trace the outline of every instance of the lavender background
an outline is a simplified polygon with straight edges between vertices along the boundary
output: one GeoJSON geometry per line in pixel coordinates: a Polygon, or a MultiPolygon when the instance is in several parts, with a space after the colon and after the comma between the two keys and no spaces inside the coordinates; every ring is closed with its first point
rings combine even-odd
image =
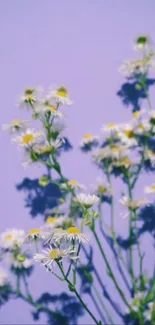
{"type": "MultiPolygon", "coordinates": [[[[0,51],[1,55],[0,64],[1,75],[0,79],[1,95],[1,124],[9,122],[13,119],[24,116],[14,104],[16,100],[17,95],[21,93],[24,87],[41,85],[46,88],[53,84],[58,85],[65,84],[69,89],[74,105],[65,109],[68,128],[65,133],[70,139],[75,149],[61,156],[64,175],[71,179],[76,179],[86,185],[91,185],[100,173],[91,163],[89,156],[80,153],[78,144],[83,135],[87,132],[98,134],[102,124],[109,122],[125,122],[131,117],[131,109],[123,106],[120,99],[116,94],[124,80],[118,72],[118,68],[124,59],[132,58],[138,55],[132,51],[132,41],[137,34],[146,33],[154,37],[155,23],[154,16],[155,4],[154,0],[132,0],[128,1],[120,0],[116,1],[92,0],[79,1],[65,0],[49,1],[33,0],[0,0],[0,51]]],[[[0,231],[4,231],[8,227],[14,227],[27,229],[40,226],[42,222],[41,216],[33,219],[29,214],[29,210],[24,207],[25,194],[16,190],[15,185],[21,182],[26,177],[34,178],[42,175],[42,170],[35,168],[24,170],[20,164],[21,155],[11,143],[6,133],[0,132],[1,159],[0,180],[0,191],[1,195],[0,206],[1,216],[0,231]]],[[[31,308],[24,302],[12,300],[0,310],[0,324],[32,324],[31,308]]],[[[66,290],[66,286],[61,284],[56,279],[45,273],[38,265],[30,281],[30,288],[37,298],[41,292],[47,291],[51,283],[51,294],[66,290]]],[[[143,196],[143,186],[152,181],[152,175],[143,175],[137,187],[137,196],[143,196]]],[[[121,234],[125,231],[126,221],[120,221],[120,207],[116,205],[117,225],[121,234]]],[[[96,266],[103,276],[105,268],[101,269],[100,255],[96,256],[96,266]]],[[[80,324],[90,324],[90,319],[87,314],[79,320],[80,324]]],[[[149,269],[154,255],[150,253],[146,260],[149,269]]],[[[122,188],[122,184],[118,180],[115,184],[119,198],[119,192],[122,188]]],[[[89,297],[85,294],[85,299],[89,302],[92,309],[97,314],[89,297]]],[[[146,235],[145,242],[146,247],[150,239],[146,235]]],[[[108,283],[109,289],[113,290],[113,286],[108,283]]],[[[151,90],[151,100],[154,94],[151,90]]],[[[39,321],[44,323],[44,317],[39,321]]],[[[142,107],[146,107],[145,100],[142,107]]],[[[113,268],[116,268],[113,261],[113,268]]]]}

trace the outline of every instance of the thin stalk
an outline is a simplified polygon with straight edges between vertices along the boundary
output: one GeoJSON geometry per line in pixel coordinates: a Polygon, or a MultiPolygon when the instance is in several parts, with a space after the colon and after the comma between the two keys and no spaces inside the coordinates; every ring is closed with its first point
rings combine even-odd
{"type": "Polygon", "coordinates": [[[64,277],[65,280],[72,289],[75,294],[83,307],[87,312],[93,320],[94,321],[96,325],[101,325],[101,322],[98,322],[94,315],[92,313],[87,306],[83,300],[80,296],[76,288],[72,283],[65,275],[64,271],[60,263],[58,261],[57,263],[59,268],[61,272],[64,277]]]}
{"type": "Polygon", "coordinates": [[[120,287],[117,282],[113,273],[110,265],[108,261],[104,251],[103,250],[102,246],[96,233],[94,229],[92,229],[92,231],[93,233],[99,248],[104,260],[110,275],[110,276],[112,279],[114,283],[117,290],[125,304],[127,306],[130,308],[130,305],[129,305],[127,300],[125,296],[124,295],[124,294],[120,288],[120,287]]]}

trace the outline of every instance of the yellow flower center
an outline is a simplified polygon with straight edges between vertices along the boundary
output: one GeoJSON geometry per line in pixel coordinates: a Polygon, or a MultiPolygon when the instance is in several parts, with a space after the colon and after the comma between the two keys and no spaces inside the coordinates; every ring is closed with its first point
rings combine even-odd
{"type": "Polygon", "coordinates": [[[116,124],[114,123],[109,123],[108,126],[110,128],[112,128],[116,126],[116,124]]]}
{"type": "Polygon", "coordinates": [[[152,185],[151,188],[154,192],[155,190],[155,185],[152,185]]]}
{"type": "Polygon", "coordinates": [[[134,135],[133,131],[131,130],[127,130],[126,129],[125,134],[128,138],[132,138],[134,135]]]}
{"type": "Polygon", "coordinates": [[[136,119],[137,118],[140,116],[140,112],[138,111],[137,111],[133,113],[132,116],[132,117],[136,119]]]}
{"type": "Polygon", "coordinates": [[[15,126],[19,126],[20,122],[20,120],[16,120],[18,119],[14,120],[13,119],[12,124],[15,126]]]}
{"type": "Polygon", "coordinates": [[[75,186],[79,183],[75,180],[72,180],[67,183],[70,185],[74,185],[72,186],[76,185],[75,186]]]}
{"type": "Polygon", "coordinates": [[[56,221],[56,218],[52,217],[48,217],[46,221],[46,223],[50,223],[48,224],[53,223],[56,221]]]}
{"type": "Polygon", "coordinates": [[[33,229],[29,231],[29,235],[37,235],[41,233],[41,230],[39,229],[33,229]]]}
{"type": "Polygon", "coordinates": [[[6,240],[12,240],[13,239],[13,235],[11,234],[7,234],[5,237],[6,240]]]}
{"type": "Polygon", "coordinates": [[[72,234],[80,234],[81,233],[79,229],[75,227],[70,227],[67,229],[67,233],[72,234]]]}
{"type": "Polygon", "coordinates": [[[142,125],[144,124],[139,124],[137,128],[143,131],[145,130],[144,126],[142,125]]]}
{"type": "Polygon", "coordinates": [[[49,253],[49,258],[52,259],[56,259],[60,258],[63,252],[62,250],[55,249],[53,250],[49,253]]]}
{"type": "Polygon", "coordinates": [[[61,87],[57,90],[56,95],[58,96],[66,98],[68,94],[67,89],[63,87],[61,87]]]}
{"type": "Polygon", "coordinates": [[[119,152],[120,151],[120,147],[115,145],[112,145],[111,148],[111,150],[115,152],[119,152]]]}
{"type": "Polygon", "coordinates": [[[48,146],[40,147],[39,149],[40,153],[45,154],[43,153],[48,153],[52,150],[51,149],[50,145],[46,145],[48,146]]]}
{"type": "Polygon", "coordinates": [[[26,89],[25,91],[25,95],[28,100],[34,100],[34,96],[33,92],[34,94],[34,89],[26,89]]]}
{"type": "Polygon", "coordinates": [[[24,144],[28,144],[32,142],[35,138],[33,134],[27,134],[23,136],[23,140],[22,138],[24,144]]]}
{"type": "Polygon", "coordinates": [[[145,61],[143,60],[136,60],[131,62],[131,66],[133,66],[135,68],[139,68],[139,67],[144,65],[145,61]]]}
{"type": "Polygon", "coordinates": [[[91,140],[93,138],[92,134],[88,133],[86,134],[85,134],[83,138],[86,140],[91,140]]]}
{"type": "Polygon", "coordinates": [[[98,191],[101,193],[105,193],[106,191],[106,187],[102,186],[104,185],[99,185],[98,187],[98,191]]]}

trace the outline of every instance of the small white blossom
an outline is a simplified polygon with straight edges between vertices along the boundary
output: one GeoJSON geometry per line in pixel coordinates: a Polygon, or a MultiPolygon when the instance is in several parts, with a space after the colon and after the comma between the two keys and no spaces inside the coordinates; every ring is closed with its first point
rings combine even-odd
{"type": "Polygon", "coordinates": [[[60,104],[65,105],[71,105],[72,103],[72,102],[69,97],[68,94],[68,90],[63,86],[55,90],[51,89],[47,97],[48,101],[55,100],[58,105],[60,104]]]}
{"type": "Polygon", "coordinates": [[[25,132],[20,135],[13,138],[12,141],[16,143],[21,147],[29,148],[33,146],[33,145],[38,143],[42,141],[40,140],[43,140],[45,136],[43,132],[41,131],[36,131],[33,129],[27,129],[25,132]]]}
{"type": "Polygon", "coordinates": [[[148,194],[150,194],[155,193],[155,184],[153,184],[150,186],[145,187],[144,192],[148,194]]]}
{"type": "Polygon", "coordinates": [[[21,95],[17,103],[19,107],[29,109],[33,109],[38,102],[42,99],[43,93],[43,89],[39,87],[37,88],[27,88],[24,90],[24,94],[21,95]]]}
{"type": "Polygon", "coordinates": [[[46,250],[43,250],[40,254],[36,254],[34,255],[34,259],[35,261],[40,263],[44,266],[49,270],[51,271],[53,267],[56,263],[57,262],[64,258],[67,258],[74,259],[78,257],[73,255],[75,252],[73,249],[69,248],[64,250],[58,249],[52,249],[52,247],[51,247],[46,250]]]}
{"type": "Polygon", "coordinates": [[[50,102],[47,100],[43,101],[38,103],[38,105],[36,105],[35,110],[36,113],[43,114],[47,112],[50,112],[54,118],[55,117],[62,119],[61,118],[64,116],[63,113],[62,113],[58,111],[56,101],[54,102],[50,102]]]}
{"type": "Polygon", "coordinates": [[[96,195],[92,195],[88,194],[88,195],[84,193],[81,193],[77,195],[75,200],[77,200],[75,201],[83,205],[87,208],[90,208],[91,207],[99,201],[99,199],[96,195]]]}
{"type": "Polygon", "coordinates": [[[86,234],[82,233],[77,227],[69,227],[68,229],[63,231],[61,229],[59,233],[59,229],[54,235],[53,237],[53,241],[57,243],[58,242],[64,241],[68,241],[72,242],[74,240],[80,243],[88,243],[90,239],[89,238],[86,234]]]}
{"type": "Polygon", "coordinates": [[[97,136],[95,136],[89,133],[87,133],[87,135],[86,133],[82,139],[81,144],[80,142],[80,147],[82,148],[88,145],[90,145],[97,144],[99,139],[99,137],[97,136]]]}
{"type": "Polygon", "coordinates": [[[41,229],[37,228],[35,229],[30,230],[25,238],[25,243],[31,243],[36,240],[45,239],[44,235],[41,229]]]}
{"type": "MultiPolygon", "coordinates": [[[[148,200],[144,199],[130,200],[127,196],[123,196],[119,201],[122,205],[133,211],[136,211],[141,208],[145,205],[148,204],[148,200]]],[[[127,215],[128,217],[128,213],[127,212],[124,216],[124,219],[127,215]]]]}
{"type": "Polygon", "coordinates": [[[13,120],[10,124],[4,124],[2,127],[3,130],[7,130],[11,132],[10,133],[20,132],[25,130],[27,126],[28,122],[27,121],[23,121],[17,119],[13,120]]]}
{"type": "Polygon", "coordinates": [[[146,320],[151,321],[152,319],[152,314],[154,314],[155,316],[155,302],[151,302],[149,303],[148,304],[148,309],[149,310],[145,311],[145,316],[146,320]]]}
{"type": "Polygon", "coordinates": [[[68,186],[75,190],[85,190],[85,186],[81,184],[77,183],[79,182],[75,180],[71,180],[66,183],[68,184],[64,183],[61,185],[61,187],[62,189],[67,190],[68,188],[68,186]]]}
{"type": "Polygon", "coordinates": [[[155,63],[154,58],[150,57],[146,57],[148,58],[132,61],[125,61],[123,65],[120,67],[119,71],[123,74],[128,77],[133,76],[135,76],[141,74],[147,73],[150,68],[155,65],[155,63]]]}
{"type": "Polygon", "coordinates": [[[1,233],[0,238],[0,247],[4,249],[14,249],[15,247],[16,246],[21,247],[24,242],[25,237],[25,233],[24,230],[12,229],[7,229],[5,232],[1,233]]]}
{"type": "MultiPolygon", "coordinates": [[[[143,302],[144,296],[144,292],[137,292],[139,293],[135,294],[134,298],[129,302],[129,304],[131,308],[134,312],[139,312],[139,311],[141,304],[142,300],[143,302]]],[[[130,313],[130,309],[128,307],[126,310],[127,313],[130,313]]]]}
{"type": "Polygon", "coordinates": [[[11,265],[13,267],[17,269],[27,269],[33,266],[34,262],[32,258],[28,257],[27,257],[23,254],[19,254],[15,257],[11,254],[9,254],[8,257],[8,261],[11,265]]]}
{"type": "Polygon", "coordinates": [[[0,266],[0,287],[2,287],[6,285],[7,283],[8,285],[8,275],[6,271],[2,268],[0,266]]]}

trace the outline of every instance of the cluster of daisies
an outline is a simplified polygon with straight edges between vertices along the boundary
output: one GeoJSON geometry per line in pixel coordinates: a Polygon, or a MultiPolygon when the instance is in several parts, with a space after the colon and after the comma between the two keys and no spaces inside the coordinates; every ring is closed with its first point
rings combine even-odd
{"type": "MultiPolygon", "coordinates": [[[[1,258],[3,261],[3,258],[8,262],[12,270],[18,271],[22,271],[30,269],[34,265],[34,261],[38,261],[44,265],[48,270],[51,270],[53,265],[64,258],[74,259],[78,259],[77,252],[77,245],[89,242],[89,236],[73,224],[73,219],[63,215],[59,215],[56,211],[55,217],[52,215],[47,217],[43,226],[37,229],[32,229],[26,234],[24,230],[13,229],[9,229],[4,232],[0,234],[0,242],[1,258]],[[40,244],[44,247],[43,251],[39,254],[38,249],[40,244]],[[37,251],[34,255],[34,247],[37,251]],[[26,247],[28,243],[30,246],[26,247]]],[[[83,211],[87,212],[91,208],[98,202],[99,198],[94,195],[87,195],[83,193],[79,193],[74,199],[76,203],[81,207],[83,211]]],[[[3,271],[0,277],[0,286],[4,285],[6,280],[5,274],[3,271]]]]}
{"type": "Polygon", "coordinates": [[[12,141],[20,147],[24,149],[24,159],[23,164],[25,167],[33,163],[33,162],[38,163],[48,164],[50,155],[57,153],[58,149],[63,146],[65,140],[61,135],[65,128],[64,118],[64,114],[60,111],[63,105],[71,105],[71,100],[69,99],[68,92],[66,88],[62,86],[62,87],[55,89],[50,89],[46,96],[41,88],[31,88],[25,89],[24,94],[20,98],[18,102],[19,107],[24,108],[30,112],[32,117],[30,121],[25,119],[24,121],[17,119],[15,119],[9,124],[2,125],[4,130],[9,130],[12,135],[12,141]],[[37,121],[41,122],[41,127],[38,129],[33,128],[33,121],[37,121]]]}
{"type": "MultiPolygon", "coordinates": [[[[150,321],[148,322],[153,321],[152,325],[153,323],[154,325],[155,315],[155,302],[146,302],[147,298],[146,293],[143,291],[139,291],[141,292],[137,292],[133,298],[129,303],[130,307],[133,312],[137,313],[144,309],[144,305],[145,306],[144,317],[145,317],[145,322],[150,321]]],[[[131,309],[127,308],[126,311],[127,314],[129,314],[131,309]]]]}

